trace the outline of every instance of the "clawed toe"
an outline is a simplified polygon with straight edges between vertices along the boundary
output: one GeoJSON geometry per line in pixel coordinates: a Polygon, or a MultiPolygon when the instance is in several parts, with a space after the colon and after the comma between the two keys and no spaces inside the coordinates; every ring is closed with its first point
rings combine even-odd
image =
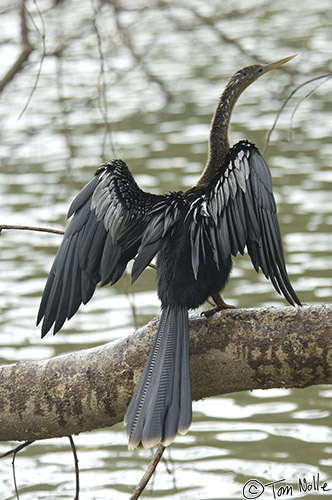
{"type": "Polygon", "coordinates": [[[219,312],[217,311],[221,309],[216,308],[218,307],[214,307],[212,308],[202,312],[201,315],[207,318],[209,318],[213,316],[216,312],[219,312]]]}
{"type": "MultiPolygon", "coordinates": [[[[226,303],[219,294],[212,296],[214,306],[210,309],[206,311],[203,311],[201,314],[207,318],[209,318],[213,316],[216,312],[227,309],[235,309],[237,308],[233,305],[226,303]]],[[[212,302],[209,300],[208,302],[212,305],[212,302]]]]}

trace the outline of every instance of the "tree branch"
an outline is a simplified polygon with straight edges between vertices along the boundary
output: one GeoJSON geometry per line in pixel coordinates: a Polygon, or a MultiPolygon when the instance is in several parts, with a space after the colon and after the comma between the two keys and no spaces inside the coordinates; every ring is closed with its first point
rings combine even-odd
{"type": "MultiPolygon", "coordinates": [[[[332,305],[316,306],[297,307],[226,310],[208,319],[198,315],[193,315],[190,322],[192,395],[195,400],[211,396],[240,391],[278,387],[306,387],[311,385],[332,383],[332,305]]],[[[0,367],[0,440],[35,440],[69,435],[113,425],[121,421],[144,366],[158,322],[154,321],[122,340],[91,349],[79,351],[38,362],[24,362],[0,367]]]]}
{"type": "Polygon", "coordinates": [[[166,448],[161,442],[157,447],[155,452],[144,474],[135,489],[129,500],[137,500],[146,487],[162,457],[163,454],[166,448]]]}
{"type": "Polygon", "coordinates": [[[19,11],[20,19],[21,41],[21,51],[19,55],[16,60],[11,67],[0,81],[0,94],[5,87],[14,77],[21,69],[23,65],[28,59],[30,55],[34,48],[29,39],[29,32],[26,20],[25,4],[25,0],[20,0],[19,11]]]}
{"type": "Polygon", "coordinates": [[[151,72],[146,62],[144,55],[140,54],[137,49],[131,38],[129,31],[125,29],[120,20],[120,8],[117,0],[112,0],[112,4],[114,11],[114,19],[118,32],[120,35],[123,42],[127,47],[130,53],[137,65],[141,68],[147,79],[149,81],[157,84],[163,93],[166,99],[167,103],[174,101],[173,95],[167,88],[162,80],[158,76],[151,72]]]}

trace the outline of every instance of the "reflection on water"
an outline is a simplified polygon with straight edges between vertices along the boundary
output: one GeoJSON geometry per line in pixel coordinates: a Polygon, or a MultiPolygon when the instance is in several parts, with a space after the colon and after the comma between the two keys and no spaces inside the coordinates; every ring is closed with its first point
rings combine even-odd
{"type": "MultiPolygon", "coordinates": [[[[141,49],[149,47],[149,64],[176,98],[167,105],[159,87],[150,83],[113,34],[113,18],[98,19],[108,54],[106,58],[107,99],[115,153],[126,160],[141,186],[154,192],[184,189],[197,180],[205,160],[206,142],[211,114],[227,77],[238,68],[252,62],[233,43],[229,45],[201,21],[191,30],[184,29],[194,19],[188,10],[175,7],[170,18],[157,8],[142,15],[134,9],[123,13],[125,24],[135,21],[131,31],[141,49]]],[[[17,121],[34,83],[39,54],[33,53],[30,65],[6,89],[0,100],[1,139],[0,150],[1,223],[44,225],[64,229],[65,215],[74,194],[89,180],[102,160],[106,132],[96,93],[100,68],[95,32],[91,23],[93,1],[80,2],[80,12],[67,1],[59,3],[62,12],[50,9],[45,15],[49,48],[63,36],[73,34],[61,67],[55,57],[45,58],[38,86],[25,114],[17,121]]],[[[299,477],[311,477],[317,473],[332,486],[331,389],[315,387],[304,390],[273,390],[234,394],[194,403],[194,423],[188,435],[179,437],[167,452],[146,495],[151,498],[198,499],[243,499],[243,485],[252,477],[264,482],[282,479],[295,485],[299,477]]],[[[131,309],[134,302],[139,325],[159,313],[153,271],[148,269],[132,288],[127,277],[113,288],[98,289],[93,299],[54,338],[50,335],[40,341],[40,331],[34,325],[42,289],[61,237],[48,234],[6,231],[0,237],[1,278],[0,283],[0,363],[47,358],[64,352],[98,345],[128,334],[135,328],[131,309]]],[[[291,106],[282,114],[266,155],[272,172],[287,261],[293,284],[303,302],[331,302],[332,293],[332,205],[330,83],[325,83],[300,106],[294,118],[291,138],[288,142],[291,106]]],[[[291,88],[313,75],[326,72],[330,57],[331,31],[325,20],[330,8],[329,2],[314,3],[305,1],[257,7],[253,0],[250,12],[230,16],[228,8],[217,1],[199,7],[221,19],[219,27],[240,45],[269,61],[301,51],[302,55],[287,69],[294,72],[291,88]]],[[[112,428],[75,437],[79,455],[82,500],[127,499],[151,456],[150,451],[128,452],[122,423],[112,428]]],[[[17,479],[21,499],[73,498],[75,481],[73,459],[67,438],[35,443],[17,457],[17,479]]],[[[281,92],[290,77],[281,71],[248,89],[234,113],[231,141],[246,137],[263,147],[266,134],[287,91],[281,92]]],[[[242,307],[284,304],[269,282],[254,272],[248,257],[235,259],[233,275],[225,294],[231,302],[242,307]]],[[[13,9],[4,10],[0,49],[6,70],[13,58],[13,47],[9,41],[18,23],[13,9]]],[[[0,460],[0,500],[14,498],[10,459],[0,460]]],[[[106,156],[113,157],[114,153],[106,140],[106,156]]],[[[39,2],[41,10],[49,7],[47,0],[39,2]]],[[[8,450],[8,443],[0,444],[0,453],[8,450]]],[[[295,488],[293,498],[304,498],[295,488]]]]}

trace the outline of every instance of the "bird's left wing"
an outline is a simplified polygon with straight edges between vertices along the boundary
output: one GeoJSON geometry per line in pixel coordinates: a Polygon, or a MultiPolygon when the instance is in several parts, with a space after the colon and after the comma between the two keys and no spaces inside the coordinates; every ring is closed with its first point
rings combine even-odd
{"type": "Polygon", "coordinates": [[[201,261],[205,259],[208,252],[212,255],[217,268],[221,267],[221,262],[227,262],[232,255],[243,254],[246,246],[256,272],[260,268],[266,277],[270,279],[278,293],[282,293],[290,304],[301,304],[289,280],[284,259],[281,236],[276,211],[276,206],[272,190],[272,182],[269,168],[256,147],[247,141],[241,141],[232,148],[226,157],[218,172],[206,191],[194,199],[188,213],[191,248],[192,268],[195,278],[197,278],[201,261]]]}
{"type": "Polygon", "coordinates": [[[42,329],[42,337],[46,334],[54,323],[54,334],[61,328],[65,320],[73,316],[82,302],[87,303],[94,293],[97,283],[104,285],[110,282],[114,284],[122,275],[129,260],[135,257],[148,223],[151,219],[150,212],[164,197],[144,192],[138,187],[125,163],[120,160],[114,160],[98,170],[95,176],[81,191],[74,200],[68,212],[68,217],[72,217],[55,258],[43,294],[37,320],[37,324],[44,318],[42,329]]]}

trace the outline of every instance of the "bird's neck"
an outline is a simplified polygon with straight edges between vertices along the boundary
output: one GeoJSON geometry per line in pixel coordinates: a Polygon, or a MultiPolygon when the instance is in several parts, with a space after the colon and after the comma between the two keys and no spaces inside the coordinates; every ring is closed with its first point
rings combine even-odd
{"type": "Polygon", "coordinates": [[[230,147],[228,135],[229,125],[233,109],[236,102],[239,97],[240,93],[236,84],[235,74],[227,85],[220,99],[212,119],[209,138],[208,151],[208,158],[204,169],[200,177],[195,186],[202,187],[206,187],[219,170],[230,147]]]}

